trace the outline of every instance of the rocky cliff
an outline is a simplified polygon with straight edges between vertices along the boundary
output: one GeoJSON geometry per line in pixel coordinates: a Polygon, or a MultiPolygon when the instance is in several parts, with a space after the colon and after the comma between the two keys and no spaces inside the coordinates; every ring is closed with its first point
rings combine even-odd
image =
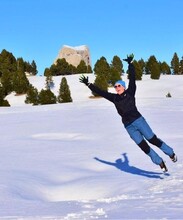
{"type": "Polygon", "coordinates": [[[57,59],[60,59],[65,58],[68,63],[71,64],[76,67],[78,66],[81,60],[84,60],[86,64],[87,65],[91,65],[91,60],[90,55],[89,48],[85,45],[74,47],[69,46],[65,45],[64,45],[60,51],[54,63],[56,63],[57,59]]]}

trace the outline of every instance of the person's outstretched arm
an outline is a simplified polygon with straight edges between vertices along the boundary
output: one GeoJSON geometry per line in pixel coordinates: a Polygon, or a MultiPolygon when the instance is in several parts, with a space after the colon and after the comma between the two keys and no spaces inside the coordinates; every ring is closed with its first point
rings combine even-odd
{"type": "Polygon", "coordinates": [[[87,76],[86,78],[83,74],[79,79],[80,82],[85,84],[92,92],[96,93],[100,96],[101,96],[110,101],[113,102],[115,94],[110,93],[106,91],[102,90],[93,84],[89,82],[89,80],[87,76]]]}
{"type": "Polygon", "coordinates": [[[136,88],[135,73],[135,69],[133,64],[132,61],[134,57],[134,55],[132,54],[126,57],[128,58],[124,59],[122,59],[128,63],[129,80],[128,91],[132,96],[135,96],[136,88]]]}
{"type": "Polygon", "coordinates": [[[133,64],[131,63],[130,63],[128,68],[129,72],[129,81],[128,92],[133,96],[135,96],[136,88],[135,73],[135,69],[133,64]]]}

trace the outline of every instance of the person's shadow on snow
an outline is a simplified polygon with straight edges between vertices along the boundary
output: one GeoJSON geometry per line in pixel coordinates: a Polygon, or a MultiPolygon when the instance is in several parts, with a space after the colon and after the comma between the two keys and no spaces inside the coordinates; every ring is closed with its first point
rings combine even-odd
{"type": "Polygon", "coordinates": [[[155,178],[164,179],[159,175],[163,173],[154,172],[143,170],[136,167],[132,166],[129,165],[129,161],[126,153],[123,153],[124,160],[122,162],[122,159],[118,159],[114,162],[105,161],[100,159],[96,157],[94,157],[94,159],[102,163],[113,166],[122,171],[136,175],[139,175],[150,178],[155,178]]]}

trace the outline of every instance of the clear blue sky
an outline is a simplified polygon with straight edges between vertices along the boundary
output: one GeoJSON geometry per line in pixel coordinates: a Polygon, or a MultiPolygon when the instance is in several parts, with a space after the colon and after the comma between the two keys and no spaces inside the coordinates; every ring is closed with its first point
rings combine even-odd
{"type": "Polygon", "coordinates": [[[25,60],[31,62],[35,60],[40,75],[46,67],[50,67],[62,46],[67,45],[73,46],[86,45],[90,48],[92,67],[98,59],[102,56],[106,57],[107,61],[110,63],[114,55],[118,55],[121,59],[129,53],[134,53],[136,59],[148,59],[150,55],[155,55],[158,60],[170,63],[175,51],[181,59],[183,55],[183,0],[0,0],[0,9],[1,7],[0,18],[1,23],[0,32],[0,50],[5,49],[12,53],[16,58],[21,57],[25,60]]]}

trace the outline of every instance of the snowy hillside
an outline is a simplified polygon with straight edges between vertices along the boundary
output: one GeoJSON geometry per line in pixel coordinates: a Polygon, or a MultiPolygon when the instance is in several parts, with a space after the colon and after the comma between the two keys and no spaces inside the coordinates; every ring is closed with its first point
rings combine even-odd
{"type": "MultiPolygon", "coordinates": [[[[73,103],[38,106],[24,105],[25,96],[16,96],[12,94],[7,97],[12,107],[8,108],[4,107],[0,108],[1,119],[0,124],[1,141],[0,150],[1,154],[0,167],[0,219],[26,219],[30,220],[49,219],[59,219],[64,220],[83,219],[183,219],[183,213],[183,125],[182,121],[183,115],[183,76],[161,76],[161,80],[151,80],[148,76],[144,76],[142,81],[137,81],[137,106],[157,135],[173,148],[178,156],[178,162],[174,163],[165,155],[157,149],[153,147],[164,159],[169,170],[168,174],[163,174],[160,168],[152,163],[149,158],[135,145],[126,132],[113,104],[102,98],[96,99],[88,98],[91,94],[90,90],[78,81],[79,75],[67,76],[67,80],[70,87],[73,103]],[[165,98],[168,92],[172,94],[172,98],[165,98]]],[[[40,90],[44,87],[45,79],[37,76],[29,78],[30,82],[40,90]]],[[[59,85],[62,77],[54,77],[55,87],[53,91],[57,94],[59,85]]],[[[89,75],[90,82],[94,81],[94,75],[89,75]]],[[[115,92],[112,87],[110,92],[115,92]]]]}

